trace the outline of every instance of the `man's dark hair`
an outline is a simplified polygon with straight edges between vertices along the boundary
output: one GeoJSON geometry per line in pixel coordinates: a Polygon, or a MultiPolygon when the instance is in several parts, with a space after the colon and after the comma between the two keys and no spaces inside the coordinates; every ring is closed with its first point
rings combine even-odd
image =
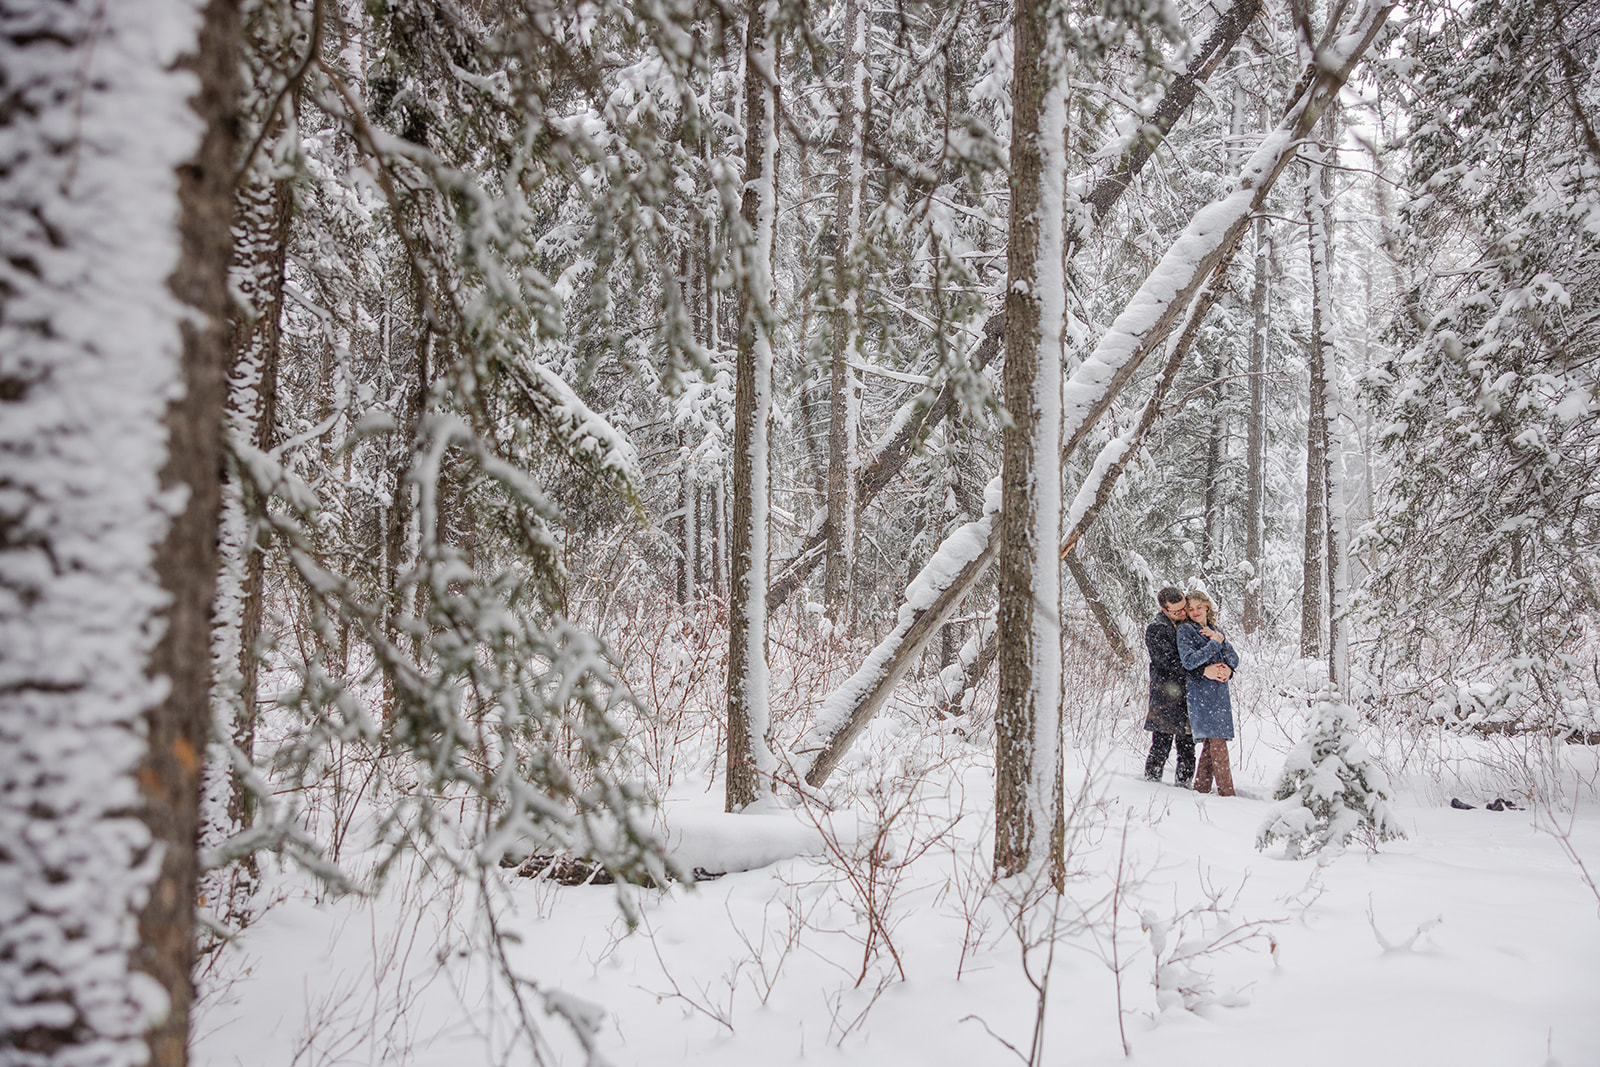
{"type": "Polygon", "coordinates": [[[1161,589],[1158,594],[1158,603],[1163,606],[1183,600],[1186,598],[1184,593],[1176,587],[1170,585],[1161,589]]]}

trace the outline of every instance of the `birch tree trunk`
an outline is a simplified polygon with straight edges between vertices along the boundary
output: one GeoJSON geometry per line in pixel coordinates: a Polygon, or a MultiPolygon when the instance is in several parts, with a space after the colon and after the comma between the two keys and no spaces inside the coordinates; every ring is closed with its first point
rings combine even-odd
{"type": "Polygon", "coordinates": [[[997,878],[1045,868],[1059,888],[1063,878],[1064,817],[1062,803],[1060,615],[1060,567],[1055,552],[1061,521],[1060,479],[1062,339],[1065,309],[1063,261],[1065,174],[1066,78],[1048,51],[1048,6],[1019,0],[1014,13],[1013,105],[1003,398],[1010,423],[1003,436],[997,589],[999,688],[996,721],[996,831],[994,867],[997,878]]]}
{"type": "Polygon", "coordinates": [[[0,802],[0,1047],[35,1064],[184,1064],[190,1011],[200,773],[210,719],[210,610],[215,573],[226,291],[233,155],[230,123],[238,26],[231,4],[178,0],[108,5],[0,1],[0,69],[9,75],[0,122],[7,158],[0,185],[0,447],[0,802]]]}
{"type": "Polygon", "coordinates": [[[739,307],[732,476],[733,501],[729,538],[731,562],[727,721],[726,810],[737,811],[752,803],[765,789],[774,765],[769,746],[768,683],[766,657],[766,604],[769,414],[771,409],[773,242],[776,190],[777,142],[775,83],[777,55],[769,19],[772,6],[767,0],[752,0],[748,9],[744,55],[745,182],[740,215],[740,233],[732,248],[739,307]]]}

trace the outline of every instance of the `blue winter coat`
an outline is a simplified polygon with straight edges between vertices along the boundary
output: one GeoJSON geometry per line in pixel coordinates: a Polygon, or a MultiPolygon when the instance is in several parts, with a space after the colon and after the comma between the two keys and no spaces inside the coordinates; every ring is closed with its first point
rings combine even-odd
{"type": "Polygon", "coordinates": [[[1150,660],[1150,684],[1147,714],[1144,726],[1146,730],[1185,736],[1189,734],[1188,714],[1185,705],[1185,689],[1186,673],[1179,655],[1176,637],[1177,625],[1163,613],[1158,612],[1147,626],[1145,638],[1150,660]]]}
{"type": "Polygon", "coordinates": [[[1181,661],[1187,672],[1186,692],[1189,722],[1194,737],[1233,740],[1234,728],[1228,683],[1215,681],[1204,676],[1203,671],[1206,666],[1215,663],[1224,663],[1236,671],[1239,664],[1239,656],[1225,636],[1220,642],[1204,637],[1195,623],[1187,621],[1177,629],[1177,640],[1181,661]]]}

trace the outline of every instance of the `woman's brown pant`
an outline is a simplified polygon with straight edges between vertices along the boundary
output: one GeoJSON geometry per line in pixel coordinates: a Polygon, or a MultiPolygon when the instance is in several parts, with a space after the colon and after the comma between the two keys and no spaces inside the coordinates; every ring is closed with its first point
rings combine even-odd
{"type": "Polygon", "coordinates": [[[1235,796],[1225,739],[1206,738],[1197,762],[1193,787],[1196,792],[1209,793],[1214,776],[1219,796],[1235,796]]]}

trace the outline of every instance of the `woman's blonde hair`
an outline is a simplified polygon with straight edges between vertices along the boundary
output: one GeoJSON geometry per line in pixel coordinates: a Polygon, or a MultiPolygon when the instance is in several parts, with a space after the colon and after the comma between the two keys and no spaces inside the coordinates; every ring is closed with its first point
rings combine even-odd
{"type": "Polygon", "coordinates": [[[1218,623],[1218,613],[1213,602],[1204,592],[1196,590],[1186,594],[1186,600],[1191,604],[1198,602],[1206,607],[1206,626],[1215,628],[1218,623]]]}

